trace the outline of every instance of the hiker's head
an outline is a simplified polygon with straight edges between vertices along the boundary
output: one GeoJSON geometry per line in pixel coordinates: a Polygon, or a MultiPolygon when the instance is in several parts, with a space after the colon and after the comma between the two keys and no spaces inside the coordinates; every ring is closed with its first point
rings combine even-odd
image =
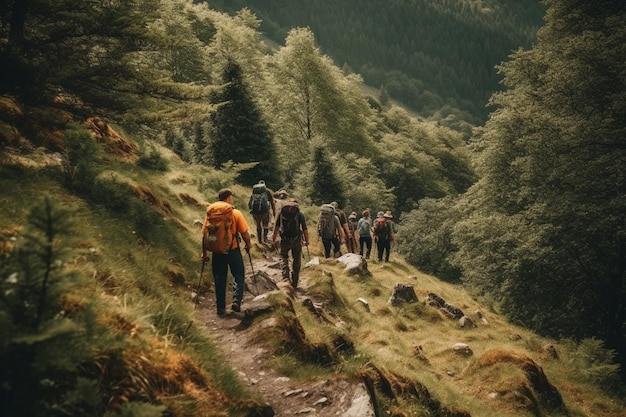
{"type": "Polygon", "coordinates": [[[336,211],[338,208],[338,203],[335,201],[334,201],[330,203],[334,208],[336,211]]]}
{"type": "Polygon", "coordinates": [[[348,219],[352,219],[356,220],[357,217],[356,212],[352,212],[348,217],[348,219]]]}
{"type": "Polygon", "coordinates": [[[377,213],[377,218],[385,217],[384,216],[384,212],[381,211],[377,213]]]}
{"type": "Polygon", "coordinates": [[[370,211],[366,209],[366,211],[365,209],[362,213],[363,217],[369,217],[370,215],[370,211]]]}
{"type": "Polygon", "coordinates": [[[233,194],[231,190],[227,188],[225,188],[218,191],[218,199],[221,201],[226,201],[229,197],[233,196],[233,194]]]}
{"type": "Polygon", "coordinates": [[[391,212],[392,211],[386,211],[386,213],[384,215],[385,218],[389,218],[389,219],[393,218],[393,216],[391,212]]]}

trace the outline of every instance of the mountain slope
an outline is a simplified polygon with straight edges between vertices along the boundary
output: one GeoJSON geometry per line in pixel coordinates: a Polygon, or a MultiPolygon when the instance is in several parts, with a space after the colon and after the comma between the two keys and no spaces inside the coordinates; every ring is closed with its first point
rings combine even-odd
{"type": "MultiPolygon", "coordinates": [[[[2,398],[42,398],[33,415],[48,415],[55,409],[72,410],[72,415],[128,414],[135,407],[175,416],[208,415],[270,415],[265,395],[242,369],[231,369],[225,359],[235,347],[215,339],[213,297],[209,268],[205,268],[200,282],[198,256],[200,238],[196,221],[202,217],[205,205],[223,185],[233,186],[238,207],[246,205],[249,189],[233,184],[226,174],[183,162],[170,152],[155,145],[149,165],[140,152],[121,157],[115,146],[97,142],[93,161],[103,165],[89,192],[68,189],[62,156],[42,149],[19,153],[2,149],[0,227],[3,239],[2,269],[3,371],[2,398]],[[54,303],[49,303],[46,325],[69,324],[61,340],[44,332],[20,327],[16,310],[6,309],[13,285],[29,275],[13,262],[30,241],[25,226],[35,217],[28,211],[39,199],[44,188],[73,213],[78,224],[69,256],[55,276],[63,289],[54,303]],[[25,339],[47,366],[37,367],[20,354],[25,339]],[[73,351],[82,353],[75,363],[65,364],[60,354],[73,351]],[[35,392],[18,381],[51,381],[35,392]],[[198,306],[192,301],[200,293],[198,306]]],[[[226,333],[247,329],[255,336],[245,340],[267,353],[260,364],[290,378],[295,387],[336,380],[363,381],[370,389],[378,414],[504,416],[533,415],[618,416],[626,410],[622,402],[606,393],[598,382],[608,366],[600,345],[581,345],[544,339],[508,323],[503,317],[471,298],[460,288],[419,272],[394,255],[391,263],[370,263],[371,277],[347,275],[342,264],[331,261],[304,270],[302,279],[307,294],[292,293],[287,286],[267,299],[274,311],[254,319],[219,324],[226,333]],[[412,285],[419,300],[395,306],[387,302],[396,284],[412,285]],[[475,328],[450,317],[460,311],[475,322],[475,328]],[[320,308],[316,315],[304,300],[308,297],[320,308]],[[447,303],[438,307],[435,294],[447,303]],[[557,399],[562,398],[565,409],[560,408],[557,399]]],[[[258,274],[275,263],[275,254],[258,246],[252,253],[258,274]]],[[[117,147],[144,149],[150,142],[121,134],[117,147]]],[[[304,397],[300,402],[324,416],[323,404],[304,397]]],[[[321,256],[321,243],[314,237],[308,256],[321,256]]],[[[318,208],[303,206],[312,228],[318,208]]],[[[252,295],[248,294],[243,307],[251,306],[252,295]]],[[[94,135],[85,140],[111,139],[94,135]]],[[[251,280],[250,292],[259,293],[251,280]]],[[[11,407],[5,415],[17,415],[11,407]]],[[[23,282],[37,289],[36,282],[23,282]]]]}
{"type": "Polygon", "coordinates": [[[329,4],[313,0],[294,2],[266,1],[222,0],[211,3],[211,7],[232,13],[244,7],[251,9],[262,21],[261,29],[273,41],[282,44],[289,30],[294,27],[310,27],[324,52],[333,58],[339,66],[346,65],[363,76],[366,83],[377,88],[383,85],[390,96],[425,116],[437,115],[438,119],[453,113],[473,124],[480,124],[487,116],[485,105],[490,95],[499,88],[498,83],[500,79],[493,67],[506,59],[511,52],[521,47],[529,48],[535,39],[535,33],[541,25],[545,8],[537,1],[482,1],[454,0],[433,2],[427,1],[374,1],[352,0],[329,4]]]}

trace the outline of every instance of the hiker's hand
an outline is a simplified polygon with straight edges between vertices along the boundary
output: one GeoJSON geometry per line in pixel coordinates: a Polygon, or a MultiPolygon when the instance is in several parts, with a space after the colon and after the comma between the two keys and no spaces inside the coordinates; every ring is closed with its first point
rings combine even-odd
{"type": "Polygon", "coordinates": [[[248,255],[249,253],[250,255],[250,248],[247,244],[244,249],[248,255]]]}
{"type": "Polygon", "coordinates": [[[304,246],[309,246],[309,242],[305,240],[304,242],[304,246]]]}
{"type": "Polygon", "coordinates": [[[206,263],[210,261],[210,257],[208,255],[204,254],[202,254],[201,257],[201,261],[204,263],[206,263]]]}

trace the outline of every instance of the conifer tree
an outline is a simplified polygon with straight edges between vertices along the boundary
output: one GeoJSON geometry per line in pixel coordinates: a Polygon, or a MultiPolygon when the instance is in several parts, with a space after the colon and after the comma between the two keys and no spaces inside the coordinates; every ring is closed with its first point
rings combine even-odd
{"type": "Polygon", "coordinates": [[[313,173],[312,171],[313,182],[310,197],[314,204],[321,204],[328,203],[336,200],[341,208],[345,202],[341,181],[337,178],[335,168],[327,156],[326,150],[321,146],[317,146],[313,152],[313,173]]]}
{"type": "Polygon", "coordinates": [[[212,136],[210,145],[213,167],[219,168],[229,161],[237,163],[259,162],[256,166],[240,174],[239,180],[242,184],[251,185],[262,179],[269,185],[274,184],[279,184],[281,179],[277,162],[276,150],[271,132],[258,107],[244,82],[240,65],[230,58],[224,68],[223,75],[224,89],[212,95],[212,100],[217,106],[217,110],[209,116],[212,124],[212,136]]]}

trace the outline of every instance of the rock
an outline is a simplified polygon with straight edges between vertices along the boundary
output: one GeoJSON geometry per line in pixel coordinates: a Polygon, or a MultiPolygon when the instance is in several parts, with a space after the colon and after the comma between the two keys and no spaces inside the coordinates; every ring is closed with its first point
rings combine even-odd
{"type": "Polygon", "coordinates": [[[408,284],[396,283],[392,295],[388,301],[388,303],[395,306],[399,305],[403,303],[408,303],[417,302],[418,300],[417,296],[412,285],[408,284]]]}
{"type": "Polygon", "coordinates": [[[459,319],[459,324],[461,328],[472,328],[476,327],[476,326],[472,319],[467,316],[464,316],[459,319]]]}
{"type": "Polygon", "coordinates": [[[371,398],[364,384],[360,383],[356,388],[352,400],[350,408],[340,415],[340,417],[376,417],[371,398]]]}
{"type": "Polygon", "coordinates": [[[471,349],[467,344],[459,342],[460,343],[455,343],[452,347],[455,352],[465,356],[469,356],[473,355],[473,351],[471,349]]]}
{"type": "Polygon", "coordinates": [[[366,260],[358,254],[350,253],[346,253],[338,258],[337,261],[342,263],[346,265],[345,270],[347,272],[354,275],[365,276],[369,276],[372,274],[368,269],[366,260]]]}
{"type": "Polygon", "coordinates": [[[306,268],[318,265],[320,264],[319,257],[314,257],[304,265],[304,268],[306,268]]]}

